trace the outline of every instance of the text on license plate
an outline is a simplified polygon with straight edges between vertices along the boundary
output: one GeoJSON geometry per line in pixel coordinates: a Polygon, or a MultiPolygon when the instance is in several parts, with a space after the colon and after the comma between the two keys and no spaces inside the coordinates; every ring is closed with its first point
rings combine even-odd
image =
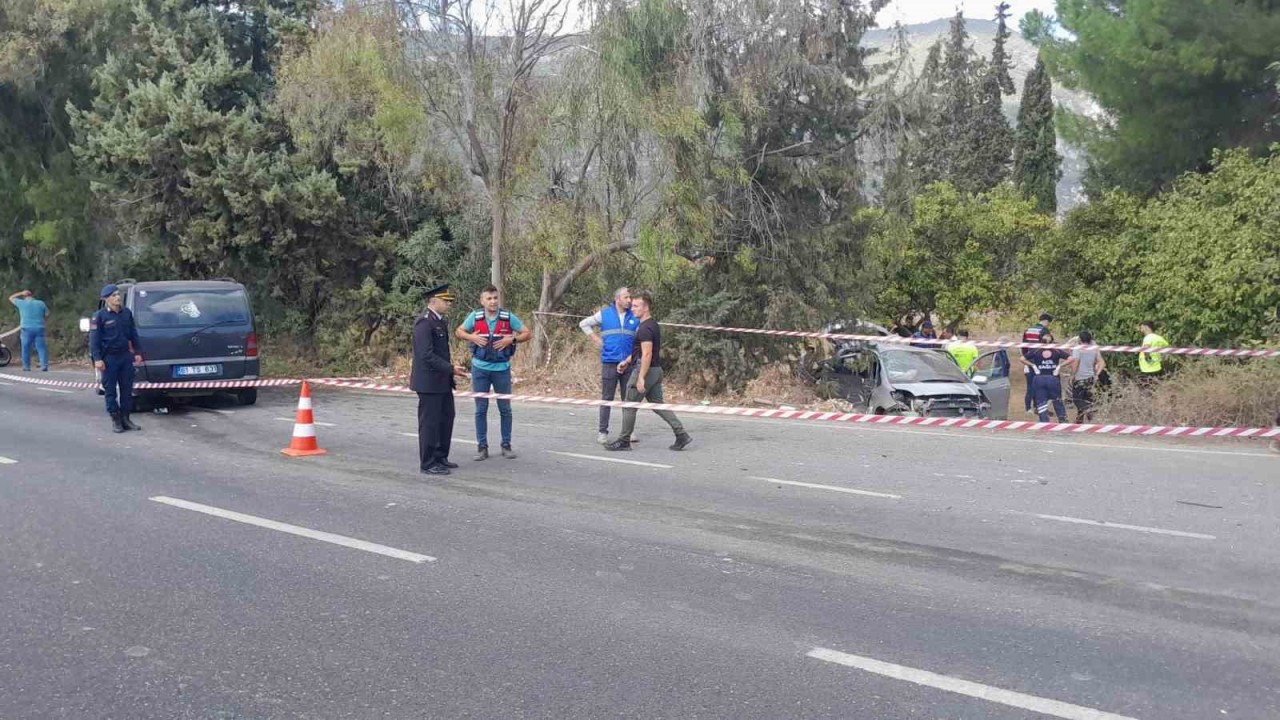
{"type": "Polygon", "coordinates": [[[185,377],[220,374],[222,366],[214,364],[209,365],[175,366],[174,371],[174,377],[185,377]]]}

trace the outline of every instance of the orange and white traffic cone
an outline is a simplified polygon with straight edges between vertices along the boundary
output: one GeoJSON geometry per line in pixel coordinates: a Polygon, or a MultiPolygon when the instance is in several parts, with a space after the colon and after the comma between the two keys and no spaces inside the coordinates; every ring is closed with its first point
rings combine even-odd
{"type": "Polygon", "coordinates": [[[282,450],[283,454],[295,457],[319,455],[326,454],[326,450],[319,448],[317,443],[313,415],[311,395],[308,383],[302,382],[291,443],[289,447],[282,450]]]}

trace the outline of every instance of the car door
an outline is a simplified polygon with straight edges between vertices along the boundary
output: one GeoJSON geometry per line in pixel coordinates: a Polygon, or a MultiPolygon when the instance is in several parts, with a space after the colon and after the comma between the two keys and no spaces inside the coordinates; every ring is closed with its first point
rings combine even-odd
{"type": "Polygon", "coordinates": [[[969,368],[969,374],[973,382],[982,392],[991,406],[988,417],[1001,420],[1007,419],[1011,391],[1010,376],[1010,362],[1007,351],[1002,349],[979,356],[969,368]]]}

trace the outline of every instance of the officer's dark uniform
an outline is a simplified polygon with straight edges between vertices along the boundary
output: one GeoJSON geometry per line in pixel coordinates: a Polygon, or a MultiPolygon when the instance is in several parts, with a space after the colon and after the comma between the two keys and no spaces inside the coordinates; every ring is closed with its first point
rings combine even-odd
{"type": "Polygon", "coordinates": [[[1059,422],[1066,423],[1066,413],[1063,401],[1060,379],[1057,373],[1062,363],[1070,357],[1068,353],[1058,349],[1037,349],[1032,351],[1035,355],[1029,360],[1035,365],[1031,381],[1037,412],[1040,422],[1049,422],[1049,410],[1051,403],[1059,422]]]}
{"type": "MultiPolygon", "coordinates": [[[[455,415],[453,390],[456,386],[450,354],[448,322],[430,309],[416,320],[413,332],[413,360],[409,387],[419,395],[418,413],[420,468],[423,473],[447,474],[450,467],[457,467],[448,460],[455,415]]],[[[428,297],[438,296],[452,300],[447,284],[428,291],[428,297]]]]}
{"type": "MultiPolygon", "coordinates": [[[[122,432],[127,429],[141,429],[129,419],[132,408],[132,392],[135,375],[133,355],[143,353],[131,310],[123,306],[117,313],[104,306],[93,315],[90,324],[90,353],[94,361],[102,360],[105,365],[102,376],[106,410],[112,418],[115,432],[122,432]]],[[[101,290],[103,299],[117,292],[116,285],[108,285],[101,290]]]]}

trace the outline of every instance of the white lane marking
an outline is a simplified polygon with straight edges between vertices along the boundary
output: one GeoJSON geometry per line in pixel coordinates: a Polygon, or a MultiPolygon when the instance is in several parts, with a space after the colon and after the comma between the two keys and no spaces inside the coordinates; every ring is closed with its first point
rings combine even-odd
{"type": "Polygon", "coordinates": [[[73,391],[54,388],[49,388],[45,387],[35,386],[35,389],[46,392],[62,394],[72,394],[73,391]]]}
{"type": "MultiPolygon", "coordinates": [[[[313,421],[313,424],[317,426],[330,427],[336,427],[336,425],[332,423],[323,422],[317,421],[313,421]]],[[[283,417],[277,417],[276,420],[291,422],[295,422],[296,419],[287,418],[283,417]]]]}
{"type": "Polygon", "coordinates": [[[758,476],[749,476],[751,479],[780,484],[806,488],[832,491],[850,494],[890,499],[903,499],[900,495],[876,492],[836,486],[778,479],[758,476]]]}
{"type": "Polygon", "coordinates": [[[0,457],[0,465],[17,464],[17,460],[1,456],[0,457]]]}
{"type": "Polygon", "coordinates": [[[255,526],[291,534],[416,563],[435,562],[437,558],[349,537],[311,529],[178,499],[161,496],[155,496],[148,499],[156,502],[255,526]]]}
{"type": "Polygon", "coordinates": [[[554,451],[547,451],[548,453],[569,457],[622,464],[662,469],[672,469],[673,466],[664,464],[652,463],[616,458],[603,457],[594,455],[554,451]]]}
{"type": "Polygon", "coordinates": [[[6,382],[0,382],[0,385],[7,386],[12,386],[16,385],[14,383],[6,382]]]}
{"type": "Polygon", "coordinates": [[[235,411],[219,409],[211,408],[197,408],[197,409],[208,412],[224,415],[234,415],[235,411]]]}
{"type": "Polygon", "coordinates": [[[418,433],[403,432],[397,433],[402,436],[409,437],[418,438],[418,433]]]}
{"type": "Polygon", "coordinates": [[[1196,539],[1216,540],[1216,536],[1198,533],[1118,523],[1044,514],[1010,511],[1018,514],[1062,522],[1128,530],[1196,539]]]}
{"type": "Polygon", "coordinates": [[[1130,717],[995,687],[935,673],[824,648],[815,648],[806,653],[808,657],[865,671],[891,678],[905,681],[1067,720],[1136,720],[1130,717]]]}

